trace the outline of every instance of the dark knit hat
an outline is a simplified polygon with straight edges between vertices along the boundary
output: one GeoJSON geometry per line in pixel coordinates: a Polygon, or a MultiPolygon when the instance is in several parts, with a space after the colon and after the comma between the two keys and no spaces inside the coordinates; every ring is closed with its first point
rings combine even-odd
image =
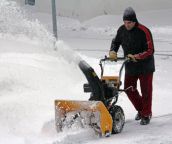
{"type": "Polygon", "coordinates": [[[123,21],[126,20],[134,22],[138,22],[135,11],[134,10],[132,7],[129,7],[125,9],[123,16],[123,21]]]}

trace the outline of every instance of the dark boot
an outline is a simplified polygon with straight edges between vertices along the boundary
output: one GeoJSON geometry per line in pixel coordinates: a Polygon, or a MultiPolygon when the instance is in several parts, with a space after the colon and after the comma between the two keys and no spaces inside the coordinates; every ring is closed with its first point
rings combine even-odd
{"type": "Polygon", "coordinates": [[[141,120],[140,125],[146,125],[150,123],[151,117],[150,116],[148,117],[142,117],[141,120]]]}
{"type": "Polygon", "coordinates": [[[136,119],[137,121],[141,119],[141,114],[138,112],[135,117],[135,121],[136,119]]]}

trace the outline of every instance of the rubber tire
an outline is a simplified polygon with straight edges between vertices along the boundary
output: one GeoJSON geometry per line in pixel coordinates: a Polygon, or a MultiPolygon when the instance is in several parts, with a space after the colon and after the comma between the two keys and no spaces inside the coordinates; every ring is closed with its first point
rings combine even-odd
{"type": "Polygon", "coordinates": [[[112,134],[116,134],[120,133],[123,129],[125,122],[125,116],[123,110],[120,106],[117,105],[113,106],[113,107],[110,112],[111,115],[113,120],[112,133],[112,134]]]}

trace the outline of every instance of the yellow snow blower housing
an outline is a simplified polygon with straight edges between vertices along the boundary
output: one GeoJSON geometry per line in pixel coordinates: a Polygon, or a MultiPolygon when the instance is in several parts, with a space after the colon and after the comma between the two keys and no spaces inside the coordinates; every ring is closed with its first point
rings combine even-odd
{"type": "Polygon", "coordinates": [[[92,127],[95,131],[97,133],[100,135],[109,136],[112,134],[120,133],[122,130],[125,122],[125,118],[124,113],[121,107],[117,105],[115,105],[118,99],[119,91],[125,91],[120,89],[119,89],[121,84],[121,80],[120,82],[122,70],[125,64],[129,60],[125,60],[120,70],[119,76],[103,76],[104,67],[102,66],[104,61],[105,62],[110,60],[109,59],[105,57],[105,59],[101,59],[100,61],[101,73],[101,78],[98,77],[93,68],[84,61],[79,62],[79,67],[84,74],[88,82],[87,84],[84,84],[84,92],[91,92],[90,96],[89,101],[84,101],[62,100],[55,100],[55,114],[56,128],[58,132],[63,130],[65,127],[70,128],[75,122],[79,122],[82,128],[83,126],[83,129],[86,125],[92,127]]]}
{"type": "Polygon", "coordinates": [[[83,116],[85,116],[86,115],[82,115],[82,112],[88,116],[90,116],[89,117],[88,121],[82,121],[83,126],[85,124],[92,126],[90,125],[95,124],[95,117],[96,116],[93,114],[98,113],[98,118],[97,116],[98,123],[96,123],[96,124],[100,129],[96,131],[100,131],[103,134],[101,135],[106,135],[110,133],[111,133],[112,129],[112,118],[107,109],[101,101],[95,101],[97,102],[91,101],[73,101],[61,100],[57,100],[55,101],[56,115],[56,121],[58,121],[58,115],[60,115],[64,118],[66,113],[73,112],[74,112],[73,115],[74,117],[79,116],[80,116],[81,119],[85,120],[83,116]],[[92,117],[93,115],[94,115],[94,117],[92,117]]]}

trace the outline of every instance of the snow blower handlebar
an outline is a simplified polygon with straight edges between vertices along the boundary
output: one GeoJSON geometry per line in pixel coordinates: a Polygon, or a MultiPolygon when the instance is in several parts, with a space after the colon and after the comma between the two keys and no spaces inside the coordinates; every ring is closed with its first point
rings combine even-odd
{"type": "Polygon", "coordinates": [[[123,57],[119,57],[115,60],[114,60],[110,58],[105,55],[105,58],[101,59],[100,58],[100,62],[107,61],[115,61],[116,62],[120,60],[125,60],[127,58],[123,57]]]}
{"type": "Polygon", "coordinates": [[[118,57],[117,60],[113,60],[106,56],[104,57],[106,58],[101,59],[99,63],[101,70],[101,78],[103,75],[104,71],[103,64],[102,63],[106,61],[110,61],[115,62],[120,61],[124,61],[120,69],[119,74],[119,80],[121,80],[122,71],[126,63],[127,63],[132,60],[128,57],[124,58],[126,57],[118,57]]]}

